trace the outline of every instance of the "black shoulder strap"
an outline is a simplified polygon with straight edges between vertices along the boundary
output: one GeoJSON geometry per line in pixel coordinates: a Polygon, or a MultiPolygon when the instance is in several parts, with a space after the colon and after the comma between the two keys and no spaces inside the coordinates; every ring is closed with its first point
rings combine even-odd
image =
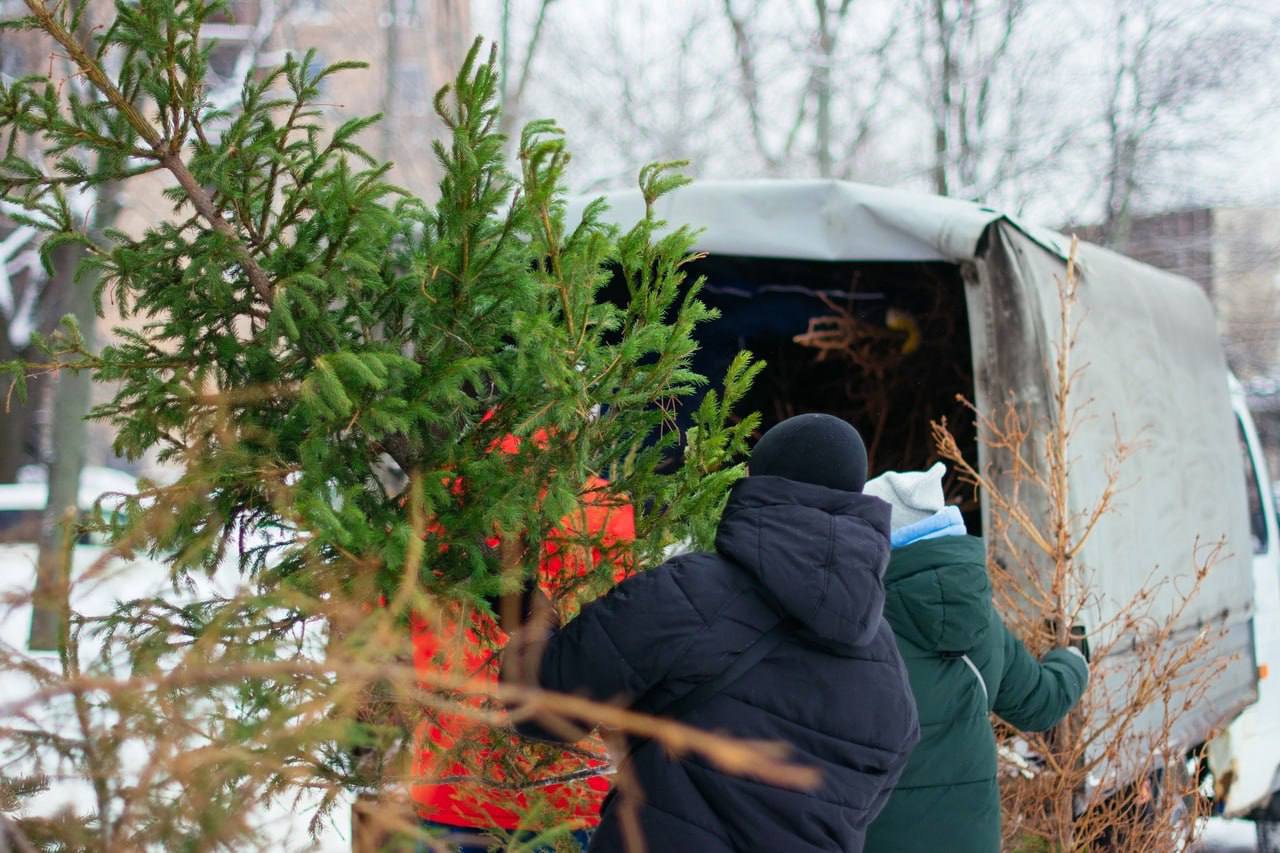
{"type": "Polygon", "coordinates": [[[783,619],[768,631],[762,634],[737,656],[728,668],[712,679],[661,707],[651,710],[651,714],[680,719],[732,684],[763,659],[781,643],[789,627],[789,620],[783,619]]]}
{"type": "MultiPolygon", "coordinates": [[[[644,710],[651,714],[679,720],[735,682],[779,646],[791,627],[791,620],[784,618],[742,650],[728,667],[716,676],[685,694],[663,705],[644,710]]],[[[634,739],[627,754],[628,759],[648,738],[634,739]]]]}

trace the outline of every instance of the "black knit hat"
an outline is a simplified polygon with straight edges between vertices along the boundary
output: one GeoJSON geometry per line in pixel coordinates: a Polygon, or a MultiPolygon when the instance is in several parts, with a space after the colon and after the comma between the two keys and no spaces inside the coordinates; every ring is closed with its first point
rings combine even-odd
{"type": "Polygon", "coordinates": [[[844,420],[828,414],[811,413],[799,415],[780,422],[767,431],[755,445],[749,462],[750,474],[754,476],[774,476],[844,491],[861,492],[866,479],[867,459],[865,445],[857,430],[844,420]]]}

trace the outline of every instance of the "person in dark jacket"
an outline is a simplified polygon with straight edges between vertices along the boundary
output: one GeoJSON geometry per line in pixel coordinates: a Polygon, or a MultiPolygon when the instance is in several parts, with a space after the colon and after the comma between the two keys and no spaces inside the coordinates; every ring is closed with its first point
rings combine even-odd
{"type": "Polygon", "coordinates": [[[959,509],[945,506],[941,481],[946,469],[940,462],[927,472],[890,472],[867,483],[865,490],[892,504],[892,554],[886,578],[886,614],[908,669],[923,736],[886,806],[867,833],[867,853],[933,853],[944,848],[949,853],[994,853],[1000,849],[1001,830],[996,748],[990,713],[1023,731],[1045,731],[1060,721],[1079,700],[1089,679],[1085,657],[1075,649],[1056,649],[1037,662],[1004,624],[993,608],[983,539],[967,535],[959,509]]]}
{"type": "MultiPolygon", "coordinates": [[[[628,697],[636,711],[656,711],[719,677],[761,636],[781,638],[771,652],[680,718],[684,723],[744,738],[789,743],[793,759],[820,770],[822,782],[815,791],[789,790],[726,774],[698,755],[671,757],[653,741],[634,741],[627,762],[644,795],[636,807],[648,850],[667,851],[861,851],[866,828],[885,802],[920,734],[903,664],[883,615],[883,575],[889,551],[889,506],[862,493],[867,455],[856,429],[831,415],[802,415],[775,426],[755,445],[748,477],[735,484],[718,528],[715,553],[685,554],[623,582],[564,627],[552,630],[541,650],[529,639],[509,646],[505,678],[521,666],[509,664],[533,652],[539,685],[546,690],[585,695],[601,701],[628,697]]],[[[617,791],[608,796],[590,850],[623,850],[617,791]]],[[[542,736],[565,732],[526,726],[542,736]]]]}

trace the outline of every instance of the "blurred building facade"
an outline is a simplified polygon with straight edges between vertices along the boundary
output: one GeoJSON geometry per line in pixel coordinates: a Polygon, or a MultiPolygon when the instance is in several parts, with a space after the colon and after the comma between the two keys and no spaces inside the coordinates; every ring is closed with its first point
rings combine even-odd
{"type": "MultiPolygon", "coordinates": [[[[1134,218],[1115,248],[1141,261],[1184,275],[1200,284],[1210,298],[1217,313],[1224,346],[1232,370],[1243,383],[1264,444],[1273,476],[1280,476],[1280,208],[1216,207],[1194,209],[1134,218]]],[[[1088,239],[1088,228],[1080,234],[1088,239]]]]}
{"type": "MultiPolygon", "coordinates": [[[[440,173],[431,143],[444,130],[432,107],[436,91],[456,74],[472,40],[471,0],[233,0],[226,11],[207,22],[201,34],[214,45],[210,58],[210,98],[232,108],[246,74],[282,63],[287,53],[301,57],[311,48],[313,68],[351,59],[369,66],[327,77],[322,86],[324,120],[333,128],[352,117],[383,113],[383,121],[366,131],[360,142],[377,158],[395,163],[389,180],[430,200],[440,173]]],[[[48,279],[37,260],[38,236],[22,229],[0,209],[0,327],[0,360],[30,357],[31,330],[50,331],[66,310],[69,270],[48,279]]],[[[37,382],[31,406],[0,409],[0,482],[11,480],[18,465],[40,462],[46,453],[51,382],[37,382]]],[[[10,79],[33,73],[66,76],[65,60],[40,32],[6,31],[0,37],[0,74],[10,79]]],[[[171,215],[172,207],[161,194],[171,181],[157,174],[136,180],[117,192],[121,208],[114,225],[134,235],[171,215]]],[[[113,456],[109,427],[90,424],[86,463],[135,468],[150,474],[147,463],[132,467],[113,456]]],[[[112,329],[124,323],[137,328],[146,318],[123,319],[108,295],[97,331],[99,341],[110,339],[112,329]]],[[[112,0],[91,0],[88,28],[111,18],[112,0]]],[[[0,21],[27,13],[21,0],[0,0],[0,21]]],[[[94,402],[109,400],[110,388],[94,387],[94,402]]]]}
{"type": "Polygon", "coordinates": [[[243,76],[253,68],[278,65],[288,52],[300,57],[313,49],[312,65],[317,68],[340,61],[366,62],[368,68],[344,72],[326,80],[322,86],[326,112],[335,126],[349,118],[381,113],[385,119],[367,133],[363,144],[376,158],[395,162],[391,180],[420,195],[430,195],[439,174],[430,143],[443,130],[432,105],[438,88],[450,81],[466,55],[472,37],[471,0],[238,0],[231,4],[231,17],[206,25],[204,35],[218,43],[210,64],[233,97],[243,76]]]}
{"type": "Polygon", "coordinates": [[[1219,207],[1187,210],[1137,218],[1129,225],[1127,237],[1115,248],[1143,262],[1181,274],[1199,283],[1214,304],[1230,365],[1242,381],[1273,377],[1280,369],[1280,209],[1219,207]]]}

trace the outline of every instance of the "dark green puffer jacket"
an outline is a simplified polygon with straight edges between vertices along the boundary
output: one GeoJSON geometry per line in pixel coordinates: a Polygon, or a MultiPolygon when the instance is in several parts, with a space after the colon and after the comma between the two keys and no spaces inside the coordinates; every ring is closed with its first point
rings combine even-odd
{"type": "Polygon", "coordinates": [[[991,711],[1020,730],[1041,731],[1052,727],[1076,704],[1086,685],[1089,671],[1082,658],[1064,650],[1054,650],[1038,663],[1008,630],[992,606],[983,540],[970,536],[950,536],[916,542],[893,551],[887,572],[885,613],[907,667],[919,714],[921,739],[886,806],[867,831],[866,852],[908,851],[992,853],[1000,848],[1000,814],[995,741],[989,717],[991,711]]]}

